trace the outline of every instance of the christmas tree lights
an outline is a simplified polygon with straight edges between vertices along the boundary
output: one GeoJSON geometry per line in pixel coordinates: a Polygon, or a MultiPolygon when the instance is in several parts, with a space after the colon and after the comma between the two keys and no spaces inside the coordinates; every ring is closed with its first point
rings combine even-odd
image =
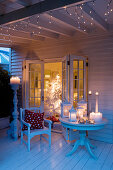
{"type": "Polygon", "coordinates": [[[61,102],[62,86],[61,79],[59,75],[55,75],[57,76],[49,82],[51,83],[48,83],[48,88],[47,86],[46,91],[47,97],[45,103],[47,104],[48,108],[50,114],[52,115],[56,113],[60,114],[61,110],[61,106],[60,108],[61,102]]]}

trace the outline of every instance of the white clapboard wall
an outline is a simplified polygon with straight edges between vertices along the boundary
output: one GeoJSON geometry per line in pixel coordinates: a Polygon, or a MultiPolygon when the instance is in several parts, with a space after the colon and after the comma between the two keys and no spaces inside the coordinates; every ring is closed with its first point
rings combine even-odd
{"type": "MultiPolygon", "coordinates": [[[[42,60],[46,58],[51,58],[62,57],[69,54],[73,54],[87,57],[88,59],[88,89],[92,91],[93,95],[92,96],[92,110],[96,109],[95,108],[95,92],[98,91],[99,93],[99,111],[102,112],[104,117],[108,119],[108,123],[106,127],[102,130],[93,132],[89,132],[89,137],[93,139],[113,143],[113,40],[111,35],[106,33],[107,34],[100,35],[96,35],[78,38],[63,39],[51,41],[46,41],[38,43],[32,43],[30,47],[31,48],[32,48],[39,57],[42,60]]],[[[11,69],[12,75],[18,75],[21,79],[22,77],[22,61],[25,59],[18,53],[20,52],[16,50],[12,50],[11,69]]],[[[26,47],[26,55],[28,51],[26,47]]],[[[34,56],[31,56],[31,60],[32,58],[34,56]]],[[[24,48],[23,45],[22,48],[24,48]]]]}
{"type": "Polygon", "coordinates": [[[92,98],[92,109],[94,112],[95,106],[95,92],[98,91],[99,93],[99,111],[103,113],[103,117],[107,118],[108,120],[108,125],[103,129],[99,131],[89,132],[90,137],[94,139],[99,139],[105,141],[113,142],[113,54],[111,53],[104,53],[104,45],[101,54],[96,52],[91,54],[91,56],[89,59],[89,68],[88,81],[89,89],[91,89],[93,93],[92,98]]]}
{"type": "Polygon", "coordinates": [[[18,76],[20,78],[20,82],[19,89],[17,93],[18,103],[18,111],[22,106],[22,63],[24,59],[22,56],[23,55],[18,54],[20,53],[15,50],[13,48],[11,51],[11,75],[14,76],[18,76]]]}

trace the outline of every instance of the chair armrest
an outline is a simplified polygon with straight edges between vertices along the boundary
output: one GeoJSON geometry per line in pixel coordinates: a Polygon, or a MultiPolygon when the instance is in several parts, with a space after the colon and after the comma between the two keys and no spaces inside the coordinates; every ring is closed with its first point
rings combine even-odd
{"type": "Polygon", "coordinates": [[[23,120],[21,120],[23,124],[24,124],[28,127],[31,127],[31,124],[29,123],[27,123],[23,120]]]}
{"type": "Polygon", "coordinates": [[[52,124],[52,121],[47,119],[44,119],[44,122],[46,122],[50,124],[52,124]]]}

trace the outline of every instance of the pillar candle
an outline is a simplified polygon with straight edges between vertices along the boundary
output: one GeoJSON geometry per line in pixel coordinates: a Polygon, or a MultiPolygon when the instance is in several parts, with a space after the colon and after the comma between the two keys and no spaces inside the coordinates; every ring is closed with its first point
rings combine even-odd
{"type": "Polygon", "coordinates": [[[20,78],[18,77],[11,77],[10,80],[10,84],[20,84],[20,78]]]}
{"type": "Polygon", "coordinates": [[[90,115],[90,119],[92,119],[96,122],[98,122],[102,121],[102,113],[98,112],[99,113],[91,112],[90,115]]]}
{"type": "Polygon", "coordinates": [[[88,101],[89,105],[89,113],[90,113],[92,109],[91,106],[91,99],[92,93],[93,92],[89,91],[89,103],[88,101]]]}
{"type": "Polygon", "coordinates": [[[71,113],[70,120],[72,121],[76,121],[76,116],[75,112],[73,113],[71,113]]]}
{"type": "Polygon", "coordinates": [[[95,112],[98,113],[98,97],[99,93],[97,92],[95,93],[96,97],[96,103],[95,108],[95,112]]]}

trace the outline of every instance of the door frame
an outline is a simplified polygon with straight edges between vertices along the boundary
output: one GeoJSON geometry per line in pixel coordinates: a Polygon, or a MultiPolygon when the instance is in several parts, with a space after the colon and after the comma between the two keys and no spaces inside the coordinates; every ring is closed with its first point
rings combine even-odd
{"type": "Polygon", "coordinates": [[[73,60],[75,59],[79,60],[83,60],[84,62],[84,80],[83,78],[84,82],[84,98],[83,98],[86,102],[86,58],[81,56],[70,55],[70,76],[69,74],[70,78],[70,86],[69,90],[71,91],[69,93],[70,97],[69,95],[70,101],[70,103],[73,104],[73,60]]]}
{"type": "Polygon", "coordinates": [[[69,60],[69,55],[65,56],[62,58],[62,99],[63,102],[68,101],[69,101],[69,92],[68,94],[69,90],[69,62],[68,64],[69,60]],[[66,83],[65,83],[66,89],[65,100],[63,101],[65,90],[63,93],[63,91],[65,88],[64,86],[63,88],[63,63],[64,61],[66,65],[65,72],[66,76],[65,74],[66,78],[65,76],[66,80],[66,83]]]}
{"type": "Polygon", "coordinates": [[[24,98],[23,102],[23,106],[25,107],[29,107],[29,64],[41,64],[41,104],[42,110],[43,112],[44,104],[43,98],[44,96],[44,62],[39,60],[25,60],[23,63],[23,69],[24,67],[23,72],[23,100],[24,98]]]}
{"type": "MultiPolygon", "coordinates": [[[[69,81],[69,84],[67,81],[67,88],[66,86],[67,92],[66,97],[68,100],[68,91],[69,93],[69,99],[70,103],[74,104],[73,103],[73,60],[76,59],[80,60],[84,60],[84,100],[86,100],[86,57],[79,56],[73,55],[68,55],[62,58],[60,56],[59,58],[47,59],[42,60],[44,61],[38,60],[24,60],[23,62],[23,66],[22,68],[23,70],[22,90],[23,88],[22,92],[23,106],[23,107],[27,107],[28,106],[28,102],[26,105],[26,101],[28,101],[29,97],[29,87],[28,83],[25,82],[28,82],[29,78],[29,69],[28,65],[31,63],[38,64],[42,64],[41,71],[42,73],[41,74],[42,78],[41,76],[42,81],[41,86],[41,96],[44,96],[44,64],[46,63],[50,63],[61,62],[65,60],[63,59],[67,59],[68,62],[69,60],[69,67],[67,65],[67,68],[69,68],[69,73],[68,73],[67,77],[69,81]]],[[[42,102],[43,101],[41,101],[44,109],[44,101],[42,102]]]]}

